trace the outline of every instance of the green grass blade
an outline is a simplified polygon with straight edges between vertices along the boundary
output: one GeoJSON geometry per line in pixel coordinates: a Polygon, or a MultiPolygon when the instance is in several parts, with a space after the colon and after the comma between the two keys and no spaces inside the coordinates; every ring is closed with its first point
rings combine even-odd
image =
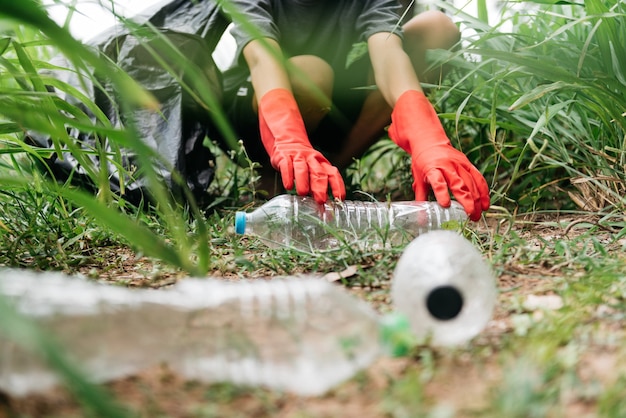
{"type": "MultiPolygon", "coordinates": [[[[611,50],[616,45],[621,45],[623,50],[624,45],[620,37],[619,20],[614,15],[608,16],[611,11],[602,0],[585,0],[584,3],[588,14],[592,16],[595,21],[599,23],[599,27],[596,33],[598,39],[598,43],[604,63],[608,69],[612,71],[614,77],[626,67],[626,54],[616,54],[611,50]]],[[[621,31],[625,30],[622,27],[621,31]]]]}
{"type": "Polygon", "coordinates": [[[476,0],[477,12],[477,18],[481,21],[487,24],[489,23],[489,18],[488,9],[487,7],[486,0],[476,0]]]}
{"type": "Polygon", "coordinates": [[[23,0],[19,1],[7,0],[0,0],[0,16],[34,27],[50,38],[59,49],[79,68],[85,68],[85,63],[108,75],[119,90],[125,92],[125,96],[130,103],[151,109],[158,109],[158,102],[131,78],[125,73],[101,58],[94,52],[72,37],[68,31],[49,18],[39,3],[33,0],[23,0]]]}

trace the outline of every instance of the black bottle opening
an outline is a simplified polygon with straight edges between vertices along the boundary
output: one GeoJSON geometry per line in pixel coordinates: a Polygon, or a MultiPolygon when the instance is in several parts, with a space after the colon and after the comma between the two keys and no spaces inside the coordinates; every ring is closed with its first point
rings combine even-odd
{"type": "Polygon", "coordinates": [[[432,290],[428,295],[426,301],[428,312],[435,318],[441,320],[449,320],[454,318],[461,312],[464,302],[462,294],[453,286],[440,286],[432,290]]]}

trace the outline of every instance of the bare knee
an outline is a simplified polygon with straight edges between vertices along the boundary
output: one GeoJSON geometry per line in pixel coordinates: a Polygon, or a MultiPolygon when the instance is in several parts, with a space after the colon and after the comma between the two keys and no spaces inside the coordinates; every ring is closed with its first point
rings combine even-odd
{"type": "Polygon", "coordinates": [[[460,41],[461,34],[456,24],[443,12],[436,10],[429,10],[417,15],[407,22],[403,27],[405,35],[406,41],[410,43],[416,43],[419,45],[410,45],[422,50],[431,49],[450,49],[460,41]]]}
{"type": "Polygon", "coordinates": [[[306,92],[316,88],[325,93],[330,94],[332,90],[334,76],[332,68],[328,63],[321,58],[311,55],[301,55],[288,59],[294,68],[290,68],[289,75],[294,89],[298,88],[306,92]]]}
{"type": "Polygon", "coordinates": [[[330,65],[319,57],[308,55],[303,55],[290,58],[289,76],[293,91],[308,129],[315,129],[323,117],[329,112],[331,105],[331,101],[334,79],[334,73],[330,65]]]}

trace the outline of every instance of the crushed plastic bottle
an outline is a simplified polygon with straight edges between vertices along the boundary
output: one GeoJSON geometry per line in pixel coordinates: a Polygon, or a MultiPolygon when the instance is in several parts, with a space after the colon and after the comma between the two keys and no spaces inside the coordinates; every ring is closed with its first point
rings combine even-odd
{"type": "MultiPolygon", "coordinates": [[[[236,384],[257,385],[307,396],[321,394],[365,368],[379,356],[394,350],[406,350],[410,333],[408,323],[397,316],[380,317],[368,304],[354,297],[342,288],[317,277],[294,277],[281,279],[228,282],[217,279],[185,279],[168,289],[132,289],[102,284],[79,277],[70,277],[55,273],[40,274],[19,270],[0,270],[0,294],[19,312],[53,334],[71,360],[85,371],[92,381],[99,383],[126,376],[153,365],[164,363],[184,377],[205,382],[227,381],[236,384]]],[[[0,389],[14,396],[42,391],[58,383],[57,375],[33,354],[0,335],[0,389]]]]}
{"type": "Polygon", "coordinates": [[[429,232],[418,237],[405,248],[395,268],[391,289],[392,304],[397,312],[410,318],[410,324],[414,335],[423,340],[428,339],[431,345],[450,346],[461,344],[470,340],[482,331],[492,316],[497,297],[497,289],[494,276],[481,254],[468,240],[455,231],[440,230],[429,232]]]}
{"type": "Polygon", "coordinates": [[[357,246],[362,249],[374,250],[408,243],[416,237],[428,231],[440,229],[458,229],[468,218],[462,206],[454,200],[449,208],[443,208],[435,202],[404,201],[398,202],[369,202],[355,201],[329,202],[319,205],[313,198],[291,195],[278,195],[250,213],[240,211],[235,214],[235,233],[255,235],[269,247],[290,247],[306,251],[329,250],[345,246],[357,246]]]}

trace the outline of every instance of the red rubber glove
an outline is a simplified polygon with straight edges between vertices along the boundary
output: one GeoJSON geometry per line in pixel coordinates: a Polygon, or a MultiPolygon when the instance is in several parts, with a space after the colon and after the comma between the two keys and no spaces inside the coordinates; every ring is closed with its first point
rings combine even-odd
{"type": "Polygon", "coordinates": [[[432,188],[437,202],[444,207],[449,207],[451,203],[449,189],[457,200],[464,208],[472,221],[480,220],[481,213],[490,207],[489,188],[483,176],[471,163],[463,153],[452,146],[434,109],[424,94],[416,90],[409,90],[399,97],[392,113],[392,123],[389,128],[389,137],[412,156],[412,169],[414,180],[413,186],[416,201],[426,201],[429,188],[432,188]]]}
{"type": "Polygon", "coordinates": [[[333,196],[340,199],[344,199],[346,195],[345,185],[339,171],[319,152],[312,147],[308,139],[306,129],[296,102],[291,92],[285,89],[277,88],[266,93],[259,102],[259,118],[261,138],[272,165],[276,170],[280,171],[284,187],[289,190],[294,187],[294,180],[298,195],[307,195],[311,194],[318,203],[325,203],[328,198],[328,187],[330,186],[333,196]]]}

